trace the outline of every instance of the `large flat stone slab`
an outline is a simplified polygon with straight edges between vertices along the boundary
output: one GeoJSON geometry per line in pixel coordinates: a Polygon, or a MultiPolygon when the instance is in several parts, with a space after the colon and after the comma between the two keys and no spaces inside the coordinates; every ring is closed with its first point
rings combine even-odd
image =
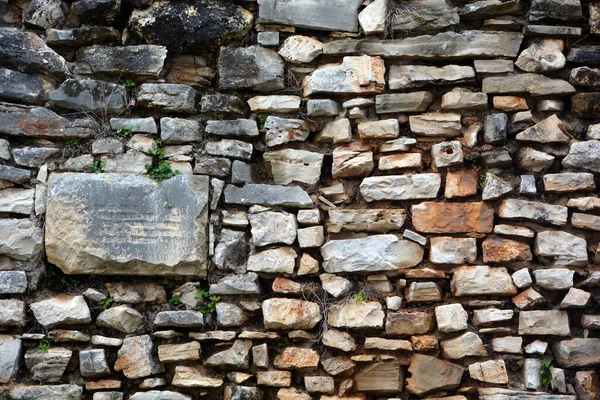
{"type": "Polygon", "coordinates": [[[147,177],[117,174],[55,174],[50,177],[46,218],[46,251],[49,262],[56,265],[68,274],[170,275],[203,275],[206,271],[207,251],[208,195],[209,191],[208,176],[176,176],[159,185],[147,177]]]}
{"type": "Polygon", "coordinates": [[[358,7],[362,4],[362,0],[326,0],[259,0],[259,22],[264,23],[290,25],[303,28],[331,31],[341,31],[356,32],[358,29],[358,7]]]}
{"type": "Polygon", "coordinates": [[[224,190],[225,203],[230,204],[244,205],[248,206],[257,204],[265,206],[277,206],[303,208],[309,208],[314,205],[308,193],[298,186],[288,186],[257,184],[247,184],[242,187],[232,185],[228,185],[224,190]]]}
{"type": "Polygon", "coordinates": [[[445,32],[434,35],[426,35],[394,40],[345,40],[333,41],[324,45],[323,50],[324,54],[339,55],[366,54],[373,56],[380,56],[388,58],[419,60],[456,60],[507,57],[516,58],[518,54],[523,37],[521,33],[505,32],[465,31],[460,33],[452,32],[445,32]]]}

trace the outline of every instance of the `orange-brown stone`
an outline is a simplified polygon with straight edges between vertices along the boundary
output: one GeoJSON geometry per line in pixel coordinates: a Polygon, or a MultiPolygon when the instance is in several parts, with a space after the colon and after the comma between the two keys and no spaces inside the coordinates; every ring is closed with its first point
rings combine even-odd
{"type": "Polygon", "coordinates": [[[440,202],[424,202],[411,207],[413,225],[418,232],[433,233],[485,233],[493,231],[494,214],[494,210],[492,206],[486,203],[480,202],[444,203],[440,202]]]}
{"type": "Polygon", "coordinates": [[[482,243],[483,255],[483,259],[485,263],[496,263],[520,261],[532,261],[532,255],[530,247],[527,243],[525,243],[492,235],[486,238],[482,243]]]}
{"type": "Polygon", "coordinates": [[[467,197],[477,194],[478,182],[478,175],[476,171],[464,170],[453,172],[449,172],[446,177],[445,196],[447,199],[467,197]]]}

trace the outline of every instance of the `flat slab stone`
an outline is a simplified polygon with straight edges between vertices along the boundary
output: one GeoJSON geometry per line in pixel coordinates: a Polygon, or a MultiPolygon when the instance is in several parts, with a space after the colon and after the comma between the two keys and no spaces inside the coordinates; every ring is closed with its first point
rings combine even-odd
{"type": "Polygon", "coordinates": [[[63,384],[61,385],[11,385],[0,389],[0,395],[7,399],[14,400],[29,400],[33,399],[56,400],[81,400],[83,393],[83,387],[78,385],[63,384]]]}
{"type": "Polygon", "coordinates": [[[339,31],[356,32],[358,29],[358,7],[362,4],[362,0],[339,0],[317,1],[291,0],[259,0],[259,23],[290,25],[303,28],[331,31],[339,31]]]}
{"type": "Polygon", "coordinates": [[[505,57],[517,58],[523,37],[521,33],[507,32],[464,31],[460,33],[450,32],[445,32],[434,35],[426,35],[394,40],[343,40],[333,41],[324,45],[323,50],[324,54],[339,55],[366,54],[373,56],[381,56],[385,58],[392,58],[416,60],[457,60],[505,57]]]}
{"type": "Polygon", "coordinates": [[[478,388],[477,390],[479,394],[479,400],[576,400],[576,396],[572,395],[565,395],[551,394],[540,392],[522,391],[500,388],[478,388]]]}
{"type": "Polygon", "coordinates": [[[118,76],[119,78],[130,77],[157,77],[162,71],[167,54],[167,50],[164,46],[150,45],[138,45],[125,47],[93,46],[79,49],[77,53],[74,72],[78,74],[91,75],[99,75],[118,76]]]}
{"type": "Polygon", "coordinates": [[[542,75],[530,73],[516,74],[497,77],[492,77],[484,78],[482,82],[482,92],[494,94],[529,93],[532,97],[557,95],[570,95],[576,92],[575,88],[568,82],[560,79],[553,79],[542,75]]]}
{"type": "Polygon", "coordinates": [[[286,186],[259,184],[247,184],[242,187],[233,185],[229,185],[224,189],[225,203],[229,204],[246,205],[279,206],[301,208],[313,208],[313,203],[309,195],[303,189],[298,186],[286,186]]]}
{"type": "Polygon", "coordinates": [[[392,65],[390,68],[388,83],[391,90],[402,90],[427,86],[446,85],[450,85],[471,82],[475,79],[475,72],[473,68],[468,66],[448,65],[442,67],[438,67],[417,65],[392,65]]]}
{"type": "Polygon", "coordinates": [[[433,233],[461,233],[474,232],[487,233],[493,230],[494,211],[493,207],[486,203],[480,202],[466,202],[462,203],[454,202],[450,203],[436,202],[424,202],[411,207],[413,225],[418,232],[433,233]]]}
{"type": "Polygon", "coordinates": [[[323,258],[323,268],[330,273],[346,272],[350,273],[363,272],[396,271],[417,265],[423,259],[424,249],[419,245],[411,241],[398,239],[395,235],[388,234],[386,235],[376,235],[365,238],[338,240],[331,240],[321,247],[321,254],[323,258]]]}
{"type": "Polygon", "coordinates": [[[408,369],[412,376],[407,379],[407,383],[406,390],[419,396],[423,396],[432,392],[447,390],[453,390],[459,386],[464,370],[461,366],[431,356],[419,354],[414,354],[411,359],[411,363],[408,369]]]}
{"type": "Polygon", "coordinates": [[[368,177],[363,180],[360,186],[360,191],[362,196],[368,202],[383,200],[401,200],[424,199],[431,199],[436,197],[439,191],[441,183],[441,174],[433,173],[425,174],[403,175],[396,175],[372,177],[368,177]]]}
{"type": "Polygon", "coordinates": [[[576,368],[591,367],[600,365],[600,339],[596,338],[574,338],[574,339],[557,342],[552,345],[553,353],[559,365],[568,368],[576,368]]]}
{"type": "Polygon", "coordinates": [[[49,262],[56,265],[67,273],[92,274],[147,275],[203,275],[206,271],[209,179],[205,176],[195,175],[183,175],[172,178],[159,185],[147,177],[116,174],[55,174],[50,177],[46,217],[46,251],[49,262]]]}
{"type": "Polygon", "coordinates": [[[219,76],[220,74],[219,85],[220,89],[224,90],[235,89],[233,90],[248,89],[267,92],[276,91],[284,89],[284,62],[275,51],[257,45],[246,47],[228,47],[222,48],[218,62],[219,76]]]}

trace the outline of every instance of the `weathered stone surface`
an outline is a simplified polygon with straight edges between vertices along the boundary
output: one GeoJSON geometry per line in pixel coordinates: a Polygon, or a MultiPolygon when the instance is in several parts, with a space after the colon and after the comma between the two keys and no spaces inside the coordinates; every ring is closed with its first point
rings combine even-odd
{"type": "Polygon", "coordinates": [[[570,331],[568,315],[566,311],[549,310],[545,311],[521,311],[519,314],[519,325],[518,329],[519,335],[545,335],[568,336],[570,335],[570,331]]]}
{"type": "Polygon", "coordinates": [[[265,329],[311,329],[322,319],[319,306],[315,303],[294,299],[274,298],[263,301],[262,307],[265,329]]]}
{"type": "Polygon", "coordinates": [[[327,123],[321,132],[319,132],[315,138],[315,142],[320,143],[349,143],[352,139],[352,127],[349,119],[345,118],[327,123]]]}
{"type": "Polygon", "coordinates": [[[116,29],[111,27],[93,26],[82,26],[82,27],[71,29],[48,29],[46,32],[46,44],[53,46],[75,47],[86,46],[107,42],[116,42],[120,37],[120,32],[116,29]]]}
{"type": "Polygon", "coordinates": [[[426,355],[416,354],[412,356],[410,365],[408,369],[412,376],[407,379],[407,383],[406,390],[419,396],[423,396],[433,392],[447,390],[454,390],[460,383],[464,370],[458,365],[426,355]]]}
{"type": "Polygon", "coordinates": [[[275,357],[274,364],[275,368],[278,368],[287,370],[308,371],[316,369],[319,362],[319,356],[317,352],[311,349],[295,347],[287,347],[275,357]]]}
{"type": "Polygon", "coordinates": [[[418,136],[433,137],[454,137],[460,135],[461,123],[461,118],[460,114],[452,113],[425,113],[427,114],[413,115],[409,117],[410,128],[413,133],[418,136]]]}
{"type": "Polygon", "coordinates": [[[358,124],[357,129],[361,140],[378,139],[394,139],[398,137],[399,133],[399,124],[397,119],[386,119],[384,120],[366,122],[362,122],[358,124]]]}
{"type": "Polygon", "coordinates": [[[570,74],[569,81],[571,83],[574,85],[588,88],[592,89],[596,89],[600,88],[600,70],[583,66],[572,69],[570,74]]]}
{"type": "Polygon", "coordinates": [[[565,173],[547,174],[543,176],[544,188],[546,192],[562,193],[566,193],[578,191],[593,191],[595,188],[594,176],[590,173],[573,173],[563,172],[565,173]]]}
{"type": "Polygon", "coordinates": [[[379,302],[361,302],[354,300],[350,300],[339,304],[335,304],[330,307],[327,322],[331,326],[337,328],[360,329],[365,329],[372,328],[379,329],[383,328],[385,315],[379,302]]]}
{"type": "Polygon", "coordinates": [[[75,73],[84,75],[117,76],[121,78],[128,77],[156,77],[161,73],[167,54],[167,50],[164,46],[150,45],[138,45],[136,46],[111,47],[105,46],[94,46],[82,48],[78,50],[76,63],[74,71],[75,73]]]}
{"type": "Polygon", "coordinates": [[[467,66],[449,65],[442,67],[438,67],[415,65],[394,65],[390,68],[388,84],[390,89],[395,90],[402,90],[427,86],[458,84],[472,82],[475,78],[475,72],[472,67],[467,66]]]}
{"type": "Polygon", "coordinates": [[[26,322],[25,315],[25,302],[15,299],[2,299],[0,302],[0,326],[7,327],[24,327],[26,322]]]}
{"type": "Polygon", "coordinates": [[[166,292],[163,286],[149,282],[136,283],[120,282],[105,283],[105,286],[109,294],[109,296],[113,298],[115,302],[133,304],[142,302],[159,303],[166,301],[166,292]]]}
{"type": "Polygon", "coordinates": [[[534,251],[540,260],[546,264],[557,266],[582,266],[586,265],[588,261],[587,250],[587,244],[584,238],[566,232],[558,231],[544,231],[537,234],[535,241],[534,251]]]}
{"type": "Polygon", "coordinates": [[[565,66],[566,60],[565,56],[563,55],[564,45],[563,41],[559,39],[534,39],[528,47],[521,52],[515,64],[520,69],[528,72],[541,73],[546,73],[562,69],[565,66]]]}
{"type": "Polygon", "coordinates": [[[551,155],[541,151],[539,151],[529,147],[524,147],[519,150],[517,154],[517,161],[520,168],[527,171],[536,172],[540,172],[551,167],[554,162],[555,157],[551,155]]]}
{"type": "Polygon", "coordinates": [[[11,189],[6,189],[0,190],[0,212],[30,215],[32,213],[34,204],[35,189],[11,189]]]}
{"type": "Polygon", "coordinates": [[[297,222],[294,215],[286,212],[277,212],[268,211],[256,214],[251,214],[247,217],[253,230],[251,230],[253,243],[257,246],[265,246],[270,244],[281,243],[291,245],[296,239],[297,222]]]}
{"type": "Polygon", "coordinates": [[[577,20],[582,17],[582,8],[579,0],[568,0],[564,1],[558,0],[533,0],[528,15],[528,21],[536,21],[546,19],[577,20]]]}
{"type": "Polygon", "coordinates": [[[547,269],[540,269],[532,271],[538,287],[549,290],[565,290],[571,288],[573,285],[574,271],[564,268],[551,268],[547,269]]]}
{"type": "Polygon", "coordinates": [[[468,314],[464,309],[462,305],[457,303],[458,304],[449,304],[435,307],[435,314],[438,330],[441,332],[456,332],[467,329],[468,314]]]}
{"type": "Polygon", "coordinates": [[[102,112],[111,114],[124,111],[127,106],[127,95],[126,90],[123,86],[101,81],[88,79],[67,79],[62,83],[58,89],[50,93],[50,99],[55,106],[79,111],[102,112]]]}
{"type": "Polygon", "coordinates": [[[325,44],[323,48],[324,54],[343,55],[360,53],[389,58],[398,58],[414,60],[459,60],[481,58],[508,57],[515,58],[518,53],[523,37],[520,33],[506,32],[464,31],[460,33],[450,32],[444,32],[431,36],[427,35],[394,40],[355,40],[335,41],[325,44]]]}
{"type": "Polygon", "coordinates": [[[598,46],[590,45],[584,46],[571,47],[569,52],[567,55],[567,61],[569,61],[580,64],[586,64],[595,66],[600,65],[600,61],[598,57],[598,46]]]}
{"type": "Polygon", "coordinates": [[[567,136],[567,131],[564,124],[556,115],[552,115],[544,120],[521,132],[516,136],[517,140],[524,141],[529,141],[543,143],[569,143],[569,136],[567,136]]]}
{"type": "Polygon", "coordinates": [[[425,112],[429,106],[433,101],[434,97],[432,93],[424,91],[419,92],[383,94],[377,95],[375,99],[376,103],[376,112],[380,114],[402,112],[425,112]]]}
{"type": "Polygon", "coordinates": [[[451,283],[452,295],[459,296],[495,295],[502,296],[508,296],[517,294],[517,289],[514,285],[510,275],[505,268],[491,268],[487,266],[464,266],[455,269],[451,283]]]}
{"type": "Polygon", "coordinates": [[[525,73],[523,74],[516,74],[497,77],[488,77],[483,79],[482,84],[482,92],[493,94],[529,93],[532,97],[556,95],[567,95],[575,93],[575,88],[566,81],[558,79],[552,79],[545,76],[531,73],[525,73]]]}
{"type": "Polygon", "coordinates": [[[115,22],[118,18],[121,7],[121,1],[117,0],[77,0],[72,6],[73,11],[75,12],[80,19],[88,23],[94,23],[98,25],[107,24],[109,25],[115,22]]]}
{"type": "Polygon", "coordinates": [[[288,187],[275,185],[253,184],[246,184],[242,188],[232,185],[228,185],[225,189],[225,202],[230,204],[249,205],[278,206],[302,208],[309,208],[314,205],[307,193],[299,187],[295,186],[288,187]]]}
{"type": "Polygon", "coordinates": [[[326,226],[329,233],[337,233],[343,230],[350,231],[361,231],[382,232],[400,229],[403,225],[406,219],[406,212],[402,209],[379,209],[351,210],[335,209],[328,212],[329,217],[326,226]]]}
{"type": "Polygon", "coordinates": [[[285,149],[273,151],[263,153],[263,158],[276,184],[285,185],[295,182],[299,182],[314,185],[319,183],[324,156],[322,154],[303,150],[285,149]]]}
{"type": "Polygon", "coordinates": [[[6,68],[0,67],[0,97],[7,101],[31,104],[42,105],[48,100],[49,92],[55,89],[55,85],[51,80],[39,75],[30,75],[6,68]]]}
{"type": "Polygon", "coordinates": [[[423,259],[423,251],[422,247],[413,242],[398,239],[395,235],[376,235],[365,238],[340,240],[331,240],[321,247],[321,254],[323,258],[323,268],[330,273],[348,272],[352,273],[386,271],[396,271],[417,265],[423,259]]]}
{"type": "Polygon", "coordinates": [[[21,166],[32,167],[40,167],[45,163],[47,159],[52,157],[60,153],[60,150],[55,148],[39,147],[23,147],[25,148],[13,149],[12,154],[16,164],[21,166]]]}
{"type": "Polygon", "coordinates": [[[477,256],[477,251],[476,240],[472,238],[433,237],[430,240],[430,251],[429,260],[436,264],[471,264],[475,263],[477,256]]]}
{"type": "Polygon", "coordinates": [[[576,142],[572,143],[568,154],[563,160],[562,167],[585,169],[594,172],[600,172],[600,157],[597,152],[600,148],[600,141],[596,140],[587,140],[589,141],[576,142]]]}
{"type": "Polygon", "coordinates": [[[360,190],[361,194],[366,201],[395,200],[427,199],[437,197],[441,183],[441,175],[434,173],[426,174],[402,175],[395,175],[365,178],[360,185],[360,190]]]}
{"type": "Polygon", "coordinates": [[[290,247],[280,247],[265,250],[252,255],[248,259],[247,267],[248,271],[259,272],[267,274],[281,274],[292,275],[295,267],[295,259],[298,257],[296,251],[290,247]]]}
{"type": "Polygon", "coordinates": [[[566,224],[568,211],[567,207],[542,203],[533,201],[514,199],[508,199],[501,202],[498,212],[499,217],[511,220],[527,220],[561,226],[566,224]]]}
{"type": "Polygon", "coordinates": [[[154,346],[151,337],[147,335],[128,337],[123,340],[123,346],[119,349],[117,359],[114,366],[114,371],[122,371],[125,376],[130,379],[134,379],[146,377],[155,374],[163,372],[164,368],[158,361],[153,354],[154,350],[154,346]]]}
{"type": "Polygon", "coordinates": [[[3,66],[25,73],[31,74],[40,73],[47,75],[63,78],[69,75],[69,71],[65,59],[47,46],[41,38],[34,33],[22,31],[15,28],[8,28],[4,27],[0,29],[0,41],[4,44],[0,50],[0,57],[3,66]]]}
{"type": "Polygon", "coordinates": [[[223,379],[217,377],[213,377],[206,374],[204,368],[200,366],[196,367],[181,366],[175,366],[175,373],[172,382],[172,386],[183,388],[202,388],[206,389],[211,388],[217,388],[223,386],[223,379]]]}
{"type": "Polygon", "coordinates": [[[27,290],[28,282],[26,273],[23,271],[0,271],[0,294],[22,294],[27,290]]]}
{"type": "Polygon", "coordinates": [[[23,22],[30,27],[42,29],[46,29],[63,25],[66,19],[65,13],[66,9],[61,0],[33,0],[23,12],[23,22]]]}
{"type": "Polygon", "coordinates": [[[488,236],[482,244],[483,256],[483,261],[486,263],[503,263],[519,261],[532,261],[532,253],[528,244],[521,242],[496,236],[488,236]]]}
{"type": "Polygon", "coordinates": [[[35,399],[56,400],[81,400],[83,392],[83,387],[75,384],[51,385],[29,385],[17,384],[8,388],[4,388],[0,389],[0,394],[11,400],[28,400],[35,399]]]}
{"type": "Polygon", "coordinates": [[[334,179],[341,178],[350,178],[363,177],[369,175],[374,167],[373,154],[371,147],[359,142],[353,142],[349,144],[336,147],[332,153],[333,160],[332,171],[332,175],[334,179]]]}
{"type": "Polygon", "coordinates": [[[249,368],[249,360],[250,350],[252,346],[252,342],[248,340],[236,340],[229,349],[215,353],[206,360],[205,365],[208,367],[212,367],[230,369],[240,368],[245,369],[249,368]]]}
{"type": "Polygon", "coordinates": [[[249,11],[226,2],[217,2],[201,1],[193,3],[194,12],[190,12],[190,4],[186,2],[174,3],[163,1],[152,2],[150,7],[141,9],[136,7],[130,17],[128,26],[132,33],[143,38],[147,43],[162,45],[173,51],[191,51],[204,49],[206,45],[212,42],[226,40],[243,36],[250,28],[254,17],[249,11]]]}
{"type": "Polygon", "coordinates": [[[334,0],[324,3],[307,3],[297,0],[286,1],[278,0],[259,0],[259,22],[277,24],[290,25],[302,28],[315,29],[329,31],[341,31],[356,32],[358,29],[358,8],[361,3],[357,0],[353,0],[349,2],[344,0],[334,0]]]}
{"type": "Polygon", "coordinates": [[[431,153],[433,165],[436,169],[446,168],[463,164],[464,156],[461,143],[458,141],[449,141],[447,142],[438,143],[432,146],[431,153]]]}
{"type": "Polygon", "coordinates": [[[79,352],[79,362],[80,372],[82,376],[87,378],[108,375],[111,373],[107,363],[104,349],[92,349],[90,350],[84,350],[79,352]]]}
{"type": "Polygon", "coordinates": [[[435,319],[432,313],[412,311],[401,311],[387,314],[385,330],[387,335],[396,336],[402,336],[419,335],[424,334],[434,329],[435,325],[435,319]]]}
{"type": "Polygon", "coordinates": [[[412,282],[409,288],[405,290],[405,295],[407,303],[426,303],[437,302],[441,301],[442,293],[440,287],[434,282],[412,282]]]}
{"type": "Polygon", "coordinates": [[[200,343],[196,341],[179,344],[169,344],[158,346],[158,359],[163,363],[195,361],[200,359],[200,343]]]}
{"type": "Polygon", "coordinates": [[[204,273],[207,254],[207,222],[208,178],[203,176],[177,176],[164,182],[159,186],[149,178],[123,175],[79,174],[75,175],[55,175],[50,179],[46,218],[46,251],[49,261],[69,273],[108,274],[112,273],[125,274],[191,275],[204,273]],[[140,240],[130,224],[122,219],[126,217],[141,226],[144,238],[140,240]],[[154,231],[158,226],[166,233],[161,235],[154,231]]]}
{"type": "Polygon", "coordinates": [[[142,107],[161,112],[167,112],[193,114],[196,112],[196,99],[197,93],[193,88],[187,85],[179,84],[165,84],[145,83],[139,86],[137,93],[137,105],[142,107]]]}
{"type": "Polygon", "coordinates": [[[306,120],[296,119],[282,118],[274,116],[268,116],[264,126],[266,130],[265,137],[266,144],[270,147],[294,141],[305,141],[310,133],[310,129],[306,120]]]}
{"type": "Polygon", "coordinates": [[[187,395],[172,391],[166,391],[150,390],[152,391],[134,393],[128,400],[192,400],[192,397],[187,395]]]}
{"type": "Polygon", "coordinates": [[[244,275],[228,275],[219,280],[218,283],[210,285],[210,294],[222,295],[251,294],[260,294],[261,291],[258,280],[258,274],[251,272],[244,275]]]}
{"type": "Polygon", "coordinates": [[[295,64],[309,63],[312,61],[322,53],[322,43],[312,37],[296,35],[288,38],[284,41],[278,53],[285,61],[295,64]]]}
{"type": "Polygon", "coordinates": [[[322,342],[325,346],[332,348],[338,349],[345,352],[351,352],[356,350],[357,345],[353,338],[349,333],[332,329],[328,329],[323,335],[322,342]]]}
{"type": "Polygon", "coordinates": [[[487,356],[488,354],[479,336],[473,332],[466,332],[459,336],[454,338],[441,341],[441,345],[442,353],[445,358],[454,359],[459,359],[470,356],[487,356]]]}
{"type": "Polygon", "coordinates": [[[481,202],[451,203],[424,202],[417,205],[413,205],[411,209],[413,224],[416,230],[420,232],[431,233],[460,233],[477,232],[484,233],[491,232],[493,228],[494,209],[486,203],[481,202]]]}
{"type": "Polygon", "coordinates": [[[143,316],[137,311],[130,307],[125,305],[112,307],[100,313],[96,320],[96,324],[101,327],[105,327],[114,329],[124,333],[134,333],[142,326],[143,320],[143,316]]]}
{"type": "Polygon", "coordinates": [[[153,322],[156,327],[169,327],[192,328],[202,327],[204,324],[203,314],[198,311],[187,310],[183,311],[162,311],[157,314],[153,322]]]}
{"type": "Polygon", "coordinates": [[[456,111],[460,110],[467,111],[476,111],[487,110],[488,106],[488,98],[487,94],[478,92],[471,92],[459,90],[453,90],[443,95],[441,106],[443,110],[456,111]]]}
{"type": "Polygon", "coordinates": [[[59,138],[63,139],[76,138],[86,138],[92,135],[91,126],[88,120],[82,119],[69,120],[56,114],[48,109],[42,107],[28,106],[0,102],[0,133],[15,136],[38,138],[59,138]]]}
{"type": "Polygon", "coordinates": [[[284,63],[277,53],[271,50],[270,50],[257,45],[248,47],[226,47],[221,49],[218,65],[219,69],[219,87],[224,90],[235,89],[247,89],[268,92],[284,89],[284,63]]]}
{"type": "Polygon", "coordinates": [[[304,79],[302,86],[304,91],[304,96],[309,96],[317,94],[361,94],[363,95],[380,93],[384,91],[385,81],[384,77],[385,71],[385,65],[383,60],[378,57],[371,57],[366,56],[344,57],[341,64],[326,64],[320,67],[304,79]]]}
{"type": "MultiPolygon", "coordinates": [[[[249,99],[248,101],[251,111],[258,113],[293,113],[299,111],[301,102],[301,98],[299,96],[283,95],[273,95],[269,96],[256,96],[249,99]]],[[[309,109],[309,116],[311,113],[309,109]]]]}
{"type": "Polygon", "coordinates": [[[41,228],[36,227],[34,222],[26,219],[0,219],[0,230],[3,232],[8,232],[8,235],[4,235],[0,237],[0,253],[8,256],[14,259],[23,260],[35,259],[40,253],[43,247],[43,233],[41,228]]]}
{"type": "Polygon", "coordinates": [[[492,347],[494,352],[505,353],[518,354],[522,354],[522,348],[523,338],[519,336],[514,336],[512,337],[508,336],[503,337],[499,337],[492,339],[492,347]]]}
{"type": "Polygon", "coordinates": [[[354,375],[355,386],[357,390],[362,392],[389,393],[399,393],[403,390],[404,372],[398,363],[390,362],[378,362],[380,363],[369,364],[354,375]]]}
{"type": "Polygon", "coordinates": [[[222,139],[222,140],[206,142],[205,145],[205,151],[212,156],[225,157],[247,161],[250,161],[253,151],[253,145],[244,141],[227,139],[222,139]]]}
{"type": "Polygon", "coordinates": [[[509,380],[504,360],[488,360],[490,361],[480,362],[469,365],[469,373],[472,378],[483,382],[497,384],[507,384],[509,380]]]}
{"type": "Polygon", "coordinates": [[[91,322],[91,318],[90,311],[83,297],[83,296],[60,295],[58,296],[31,304],[30,307],[33,312],[36,319],[40,324],[47,328],[52,328],[60,325],[87,324],[91,322]]]}

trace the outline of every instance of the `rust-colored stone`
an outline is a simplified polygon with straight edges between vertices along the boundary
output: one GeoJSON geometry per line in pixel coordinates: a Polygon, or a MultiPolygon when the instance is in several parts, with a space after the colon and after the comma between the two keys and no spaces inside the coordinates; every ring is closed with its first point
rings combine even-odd
{"type": "Polygon", "coordinates": [[[492,206],[486,203],[480,202],[448,203],[434,202],[425,202],[411,206],[413,225],[418,232],[433,233],[484,233],[491,232],[493,228],[494,216],[494,210],[492,206]]]}
{"type": "Polygon", "coordinates": [[[450,172],[448,173],[446,178],[445,195],[447,199],[467,197],[477,194],[478,182],[478,175],[476,171],[470,171],[460,170],[462,171],[450,172]]]}
{"type": "Polygon", "coordinates": [[[483,254],[483,259],[485,263],[496,263],[520,261],[532,261],[532,255],[530,247],[527,243],[525,243],[492,235],[486,238],[482,244],[483,254]]]}

